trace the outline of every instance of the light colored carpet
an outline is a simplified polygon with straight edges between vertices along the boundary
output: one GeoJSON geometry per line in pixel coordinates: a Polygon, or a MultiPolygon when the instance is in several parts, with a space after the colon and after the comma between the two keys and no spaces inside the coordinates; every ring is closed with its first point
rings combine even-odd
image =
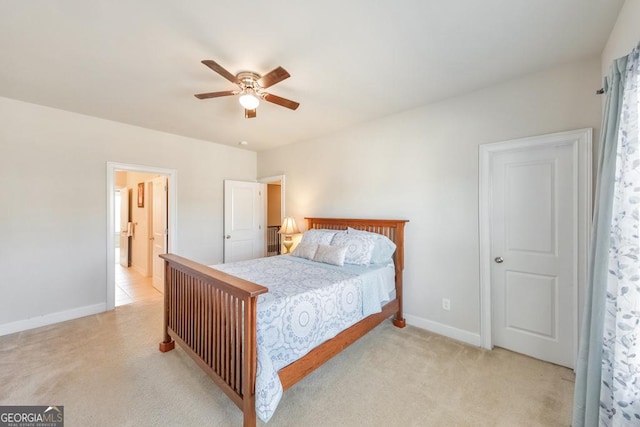
{"type": "MultiPolygon", "coordinates": [[[[566,426],[570,424],[574,377],[571,370],[539,361],[501,349],[486,351],[408,326],[401,330],[385,322],[286,392],[269,426],[566,426]]],[[[241,412],[180,348],[164,354],[157,351],[162,335],[162,303],[159,298],[120,307],[114,311],[15,334],[0,338],[0,405],[64,405],[66,426],[241,426],[241,412]]]]}

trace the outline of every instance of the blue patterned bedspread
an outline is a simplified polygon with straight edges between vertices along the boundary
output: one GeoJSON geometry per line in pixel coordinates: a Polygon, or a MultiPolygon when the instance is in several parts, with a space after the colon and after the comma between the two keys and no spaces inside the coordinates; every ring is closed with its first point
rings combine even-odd
{"type": "Polygon", "coordinates": [[[353,266],[338,267],[286,255],[211,266],[219,270],[270,288],[269,292],[259,296],[257,314],[257,352],[256,411],[259,418],[266,423],[271,418],[282,396],[283,390],[277,371],[299,359],[317,346],[370,314],[381,310],[382,303],[389,300],[388,284],[383,284],[375,274],[369,274],[371,269],[353,266]]]}

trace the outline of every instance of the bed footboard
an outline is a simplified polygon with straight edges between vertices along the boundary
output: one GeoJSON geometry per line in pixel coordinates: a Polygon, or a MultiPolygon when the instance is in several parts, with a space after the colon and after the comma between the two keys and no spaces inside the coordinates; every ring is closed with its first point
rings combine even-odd
{"type": "Polygon", "coordinates": [[[255,408],[255,383],[257,360],[256,329],[257,297],[269,289],[256,284],[224,273],[172,254],[159,255],[165,260],[164,323],[164,337],[159,346],[160,351],[164,352],[172,350],[177,342],[214,381],[244,413],[244,426],[255,425],[256,419],[255,408]]]}

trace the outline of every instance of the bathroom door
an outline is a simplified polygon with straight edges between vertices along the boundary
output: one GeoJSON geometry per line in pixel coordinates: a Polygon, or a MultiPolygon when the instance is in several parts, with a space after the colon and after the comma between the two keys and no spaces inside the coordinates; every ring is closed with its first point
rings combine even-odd
{"type": "Polygon", "coordinates": [[[167,182],[167,178],[163,176],[154,179],[150,182],[152,210],[151,217],[152,231],[151,244],[153,285],[159,292],[164,292],[164,262],[158,255],[167,253],[167,240],[169,232],[167,222],[167,197],[168,193],[167,182]]]}

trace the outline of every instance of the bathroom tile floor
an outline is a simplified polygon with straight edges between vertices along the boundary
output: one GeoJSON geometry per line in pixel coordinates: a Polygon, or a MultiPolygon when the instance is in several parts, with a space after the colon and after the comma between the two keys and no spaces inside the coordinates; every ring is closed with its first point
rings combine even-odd
{"type": "Polygon", "coordinates": [[[115,294],[115,305],[119,306],[139,301],[156,298],[161,298],[162,294],[153,287],[152,278],[144,276],[131,267],[127,268],[117,264],[115,266],[115,281],[116,285],[115,294]]]}

